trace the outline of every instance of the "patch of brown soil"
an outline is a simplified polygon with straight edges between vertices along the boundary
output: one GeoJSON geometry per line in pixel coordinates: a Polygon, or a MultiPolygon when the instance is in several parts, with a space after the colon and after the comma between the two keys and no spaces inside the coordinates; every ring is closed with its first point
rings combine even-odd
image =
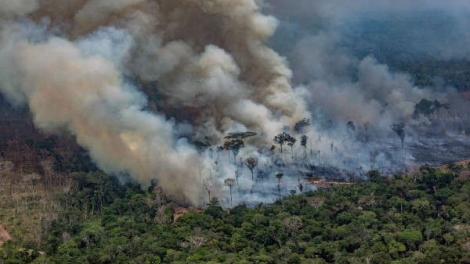
{"type": "Polygon", "coordinates": [[[173,221],[176,222],[178,218],[179,218],[185,214],[189,212],[189,209],[182,207],[176,207],[174,211],[173,217],[173,221]]]}
{"type": "Polygon", "coordinates": [[[174,222],[175,222],[182,216],[190,212],[194,212],[198,213],[202,212],[202,210],[198,208],[188,208],[179,206],[174,208],[173,221],[174,222]]]}
{"type": "Polygon", "coordinates": [[[5,242],[12,239],[12,238],[8,231],[4,228],[3,224],[0,223],[0,246],[5,242]]]}

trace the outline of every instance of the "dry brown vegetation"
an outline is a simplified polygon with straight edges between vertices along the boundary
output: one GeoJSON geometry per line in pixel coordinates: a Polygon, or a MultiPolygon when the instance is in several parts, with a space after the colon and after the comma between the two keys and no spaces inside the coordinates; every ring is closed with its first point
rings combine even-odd
{"type": "MultiPolygon", "coordinates": [[[[37,174],[22,174],[12,171],[8,173],[2,173],[0,185],[0,214],[0,223],[3,223],[4,230],[9,232],[13,238],[25,241],[31,241],[39,243],[43,238],[44,232],[50,225],[53,220],[57,218],[57,214],[60,210],[59,206],[55,201],[53,197],[58,190],[56,189],[46,188],[44,184],[40,181],[40,176],[37,174]]],[[[1,231],[0,233],[0,241],[1,239],[1,231]]]]}
{"type": "Polygon", "coordinates": [[[14,111],[1,104],[0,110],[0,243],[10,238],[27,241],[39,242],[43,237],[45,231],[56,217],[61,208],[54,198],[55,193],[66,191],[68,183],[67,178],[67,173],[56,171],[55,167],[58,157],[70,157],[72,152],[77,149],[76,144],[69,138],[52,137],[34,128],[31,117],[26,110],[14,111]]]}

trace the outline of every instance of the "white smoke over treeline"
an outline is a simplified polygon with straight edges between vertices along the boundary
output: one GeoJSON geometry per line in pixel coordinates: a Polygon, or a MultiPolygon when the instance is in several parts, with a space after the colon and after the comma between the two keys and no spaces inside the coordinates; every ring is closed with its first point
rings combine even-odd
{"type": "MultiPolygon", "coordinates": [[[[343,45],[344,35],[339,29],[342,19],[364,11],[375,11],[390,7],[400,10],[417,8],[420,4],[411,4],[406,1],[362,1],[352,4],[346,1],[336,1],[176,0],[46,0],[0,1],[0,89],[13,105],[29,107],[37,127],[49,132],[72,133],[101,169],[109,173],[127,173],[146,186],[155,177],[164,189],[175,198],[198,205],[207,202],[206,192],[218,197],[229,191],[223,185],[226,178],[235,178],[240,192],[237,202],[249,200],[264,201],[271,192],[281,196],[281,174],[296,174],[318,164],[327,164],[355,173],[357,168],[385,167],[392,168],[397,164],[390,156],[397,153],[390,125],[401,122],[424,122],[411,119],[415,104],[424,97],[430,100],[442,97],[441,93],[416,87],[408,75],[394,72],[372,56],[357,57],[343,45]],[[308,146],[287,148],[284,153],[270,151],[274,136],[284,131],[308,135],[308,146]],[[229,133],[255,131],[258,136],[249,139],[239,153],[216,151],[229,133]],[[240,163],[248,157],[258,158],[257,175],[274,178],[269,181],[257,182],[240,163]],[[311,119],[312,125],[305,131],[293,132],[296,123],[304,118],[311,119]],[[212,146],[202,153],[196,149],[195,144],[212,146]],[[295,161],[302,156],[304,165],[295,161]],[[288,61],[274,50],[281,51],[288,61]],[[291,173],[285,163],[291,163],[291,173]],[[278,25],[281,30],[275,35],[278,25]]],[[[284,177],[283,193],[300,187],[301,179],[284,177]]]]}
{"type": "Polygon", "coordinates": [[[294,86],[303,86],[309,107],[320,133],[329,134],[335,145],[340,145],[357,159],[353,166],[369,167],[379,161],[387,167],[402,167],[400,157],[405,156],[408,164],[415,163],[413,149],[393,150],[393,140],[399,140],[391,125],[404,123],[408,148],[428,142],[424,145],[444,144],[441,139],[447,135],[441,131],[460,133],[463,127],[468,127],[468,117],[461,118],[463,109],[470,109],[468,103],[458,98],[454,88],[438,82],[430,87],[419,87],[414,84],[414,76],[391,68],[387,64],[391,59],[395,64],[421,60],[423,65],[428,61],[470,61],[470,48],[469,24],[470,5],[468,1],[375,1],[363,0],[350,2],[339,0],[332,1],[296,0],[292,1],[268,0],[263,2],[264,10],[280,19],[280,28],[269,43],[287,57],[292,69],[294,86]],[[447,103],[450,108],[440,113],[444,117],[438,121],[415,115],[416,104],[423,99],[447,103]],[[438,131],[442,138],[430,144],[428,135],[419,134],[424,129],[438,131]],[[355,132],[348,131],[348,124],[354,124],[355,132]],[[451,128],[450,123],[456,120],[458,124],[451,128]]]}

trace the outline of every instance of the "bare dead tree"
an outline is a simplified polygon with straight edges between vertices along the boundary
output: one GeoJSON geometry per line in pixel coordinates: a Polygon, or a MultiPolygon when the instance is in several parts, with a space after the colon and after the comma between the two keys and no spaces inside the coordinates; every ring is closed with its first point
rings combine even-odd
{"type": "Polygon", "coordinates": [[[292,147],[291,148],[291,151],[292,159],[294,158],[293,147],[297,140],[293,137],[289,135],[288,136],[286,139],[288,146],[292,147]]]}
{"type": "Polygon", "coordinates": [[[404,148],[405,130],[405,125],[404,123],[401,123],[397,124],[393,124],[390,126],[393,131],[397,134],[400,139],[402,147],[403,148],[404,148]]]}
{"type": "Polygon", "coordinates": [[[231,206],[233,206],[232,201],[232,189],[235,184],[235,180],[231,178],[229,178],[224,181],[225,185],[229,187],[230,194],[230,198],[231,206]]]}
{"type": "Polygon", "coordinates": [[[400,139],[402,148],[403,156],[403,170],[406,171],[406,163],[405,165],[406,158],[406,154],[404,146],[405,135],[405,124],[403,123],[399,123],[397,124],[393,124],[390,126],[393,131],[397,134],[400,139]]]}
{"type": "Polygon", "coordinates": [[[211,197],[212,191],[211,187],[212,187],[209,183],[205,183],[204,186],[206,192],[208,197],[209,202],[211,201],[211,197]]]}
{"type": "Polygon", "coordinates": [[[278,173],[277,175],[276,173],[276,177],[278,180],[278,189],[279,197],[281,196],[280,191],[280,182],[283,176],[283,173],[278,173]]]}
{"type": "Polygon", "coordinates": [[[307,149],[307,143],[308,137],[306,135],[302,135],[301,138],[300,144],[304,149],[304,157],[306,160],[307,156],[307,152],[306,147],[307,149]]]}
{"type": "Polygon", "coordinates": [[[258,160],[256,158],[252,157],[248,158],[245,161],[246,166],[248,167],[251,172],[252,180],[254,180],[254,176],[253,173],[254,169],[258,164],[258,160]]]}
{"type": "Polygon", "coordinates": [[[303,185],[300,180],[299,178],[298,181],[298,187],[301,194],[303,191],[304,186],[303,185]]]}
{"type": "Polygon", "coordinates": [[[283,133],[276,135],[273,140],[275,143],[279,144],[280,148],[282,154],[283,151],[283,146],[286,142],[286,137],[287,133],[283,132],[283,133]]]}

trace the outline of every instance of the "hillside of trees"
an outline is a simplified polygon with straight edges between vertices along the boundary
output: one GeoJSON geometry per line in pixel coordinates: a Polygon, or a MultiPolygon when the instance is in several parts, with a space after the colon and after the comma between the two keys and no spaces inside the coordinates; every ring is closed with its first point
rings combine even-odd
{"type": "MultiPolygon", "coordinates": [[[[0,263],[347,263],[470,263],[470,179],[460,176],[459,172],[468,168],[462,165],[453,165],[444,170],[438,170],[425,165],[414,174],[383,177],[376,171],[368,172],[368,180],[284,197],[273,204],[260,204],[251,208],[243,204],[230,208],[222,208],[215,196],[203,209],[185,208],[186,212],[175,221],[173,214],[181,208],[167,199],[159,186],[155,185],[144,191],[138,185],[131,183],[122,186],[116,179],[98,171],[76,174],[68,188],[54,188],[51,200],[55,206],[56,217],[35,237],[15,238],[4,243],[0,251],[0,263]]],[[[25,203],[23,210],[38,208],[33,197],[8,204],[11,208],[25,203]]],[[[18,225],[9,228],[22,228],[18,225]]]]}

